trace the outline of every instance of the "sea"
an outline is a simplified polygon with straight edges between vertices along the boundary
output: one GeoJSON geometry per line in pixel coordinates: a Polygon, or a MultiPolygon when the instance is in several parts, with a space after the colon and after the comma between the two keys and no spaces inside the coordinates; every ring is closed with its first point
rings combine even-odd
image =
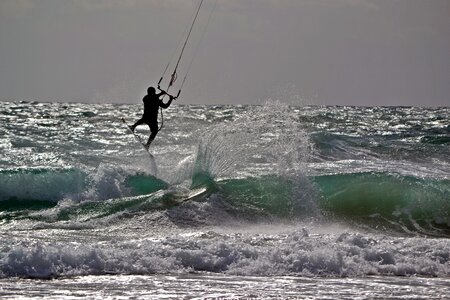
{"type": "MultiPolygon", "coordinates": [[[[317,106],[288,105],[280,101],[268,101],[259,105],[185,105],[179,101],[163,112],[162,127],[148,153],[128,130],[121,118],[131,124],[141,117],[142,104],[39,103],[41,102],[0,102],[0,299],[450,299],[450,108],[317,106]]],[[[145,140],[149,134],[149,128],[141,125],[135,132],[145,140]]]]}

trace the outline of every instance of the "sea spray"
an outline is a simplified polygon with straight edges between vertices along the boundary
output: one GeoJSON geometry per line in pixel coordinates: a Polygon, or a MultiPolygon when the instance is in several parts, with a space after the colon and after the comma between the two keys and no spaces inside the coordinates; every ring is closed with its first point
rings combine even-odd
{"type": "Polygon", "coordinates": [[[111,167],[110,165],[100,164],[98,168],[91,175],[89,179],[90,183],[90,188],[84,193],[83,198],[91,200],[102,200],[120,197],[128,194],[124,190],[123,182],[124,183],[126,174],[120,169],[111,167]]]}
{"type": "Polygon", "coordinates": [[[306,173],[306,160],[309,154],[310,145],[309,136],[298,121],[298,112],[289,106],[278,101],[267,101],[264,105],[249,107],[247,111],[230,122],[222,122],[208,127],[201,134],[197,145],[194,172],[207,172],[216,177],[226,177],[248,167],[253,162],[265,163],[268,167],[267,173],[273,174],[274,171],[284,175],[290,173],[302,172],[306,173]]]}
{"type": "Polygon", "coordinates": [[[311,216],[315,218],[320,215],[315,201],[316,197],[315,189],[307,177],[308,171],[306,163],[310,149],[310,143],[308,134],[298,121],[298,111],[289,106],[278,101],[269,101],[263,105],[253,107],[243,114],[237,117],[231,122],[224,122],[209,127],[201,134],[195,154],[183,160],[178,169],[183,171],[184,175],[190,174],[192,181],[192,186],[197,186],[199,181],[208,178],[219,180],[230,178],[248,178],[248,193],[243,189],[236,186],[234,192],[227,188],[234,184],[221,184],[223,196],[234,205],[255,209],[264,209],[264,215],[276,215],[286,217],[311,216]],[[267,174],[277,175],[269,180],[256,180],[261,186],[251,185],[252,179],[247,175],[253,171],[247,168],[256,160],[265,165],[267,174]],[[279,189],[284,197],[280,197],[270,191],[279,189]],[[192,169],[190,173],[185,171],[190,163],[192,169]]]}
{"type": "Polygon", "coordinates": [[[310,157],[312,150],[312,145],[309,134],[305,125],[299,122],[299,107],[293,107],[278,101],[268,101],[265,105],[260,108],[263,114],[269,116],[266,131],[275,135],[268,148],[270,153],[276,162],[276,174],[290,183],[291,189],[291,193],[285,200],[291,208],[291,216],[296,218],[301,217],[304,221],[305,217],[315,219],[320,218],[321,214],[317,202],[317,195],[316,188],[309,178],[310,173],[309,168],[307,163],[310,157]]]}

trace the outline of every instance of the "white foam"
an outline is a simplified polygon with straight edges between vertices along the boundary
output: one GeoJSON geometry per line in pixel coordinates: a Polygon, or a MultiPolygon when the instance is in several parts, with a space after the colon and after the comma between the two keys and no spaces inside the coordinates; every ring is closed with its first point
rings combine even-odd
{"type": "Polygon", "coordinates": [[[236,275],[266,275],[336,276],[395,275],[416,275],[445,277],[450,275],[450,250],[447,239],[411,238],[394,238],[382,235],[374,236],[355,233],[333,234],[309,234],[308,230],[303,229],[288,233],[270,235],[237,233],[233,234],[221,234],[217,232],[199,232],[195,234],[172,235],[156,239],[148,237],[134,238],[116,236],[107,241],[102,240],[77,242],[57,241],[46,242],[41,240],[17,242],[1,239],[0,277],[20,276],[25,277],[45,277],[74,275],[119,274],[127,274],[182,273],[194,271],[203,271],[236,275]]]}

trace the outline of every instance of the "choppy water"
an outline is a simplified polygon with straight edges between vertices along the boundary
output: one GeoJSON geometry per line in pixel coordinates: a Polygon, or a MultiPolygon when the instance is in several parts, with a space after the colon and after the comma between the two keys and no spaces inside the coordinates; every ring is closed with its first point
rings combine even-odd
{"type": "MultiPolygon", "coordinates": [[[[450,108],[374,107],[290,107],[274,101],[261,106],[186,106],[177,104],[164,112],[164,127],[150,148],[156,159],[152,162],[118,118],[125,117],[130,123],[140,117],[139,105],[110,105],[0,102],[0,278],[2,296],[24,295],[19,292],[26,286],[31,296],[59,297],[58,291],[66,291],[68,298],[86,293],[100,297],[200,297],[365,298],[422,298],[432,295],[439,299],[448,296],[450,280],[450,108]],[[110,286],[110,291],[99,292],[98,286],[110,286]],[[57,281],[40,281],[36,278],[53,278],[57,281]]],[[[138,127],[138,134],[149,134],[146,127],[138,127]]]]}

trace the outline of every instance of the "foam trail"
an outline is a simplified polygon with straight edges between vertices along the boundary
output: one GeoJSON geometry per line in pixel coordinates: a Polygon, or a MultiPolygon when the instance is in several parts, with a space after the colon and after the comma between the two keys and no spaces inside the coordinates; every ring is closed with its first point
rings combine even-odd
{"type": "Polygon", "coordinates": [[[148,159],[149,167],[149,173],[154,176],[156,177],[158,174],[158,170],[156,162],[154,157],[151,154],[149,161],[148,159]]]}

